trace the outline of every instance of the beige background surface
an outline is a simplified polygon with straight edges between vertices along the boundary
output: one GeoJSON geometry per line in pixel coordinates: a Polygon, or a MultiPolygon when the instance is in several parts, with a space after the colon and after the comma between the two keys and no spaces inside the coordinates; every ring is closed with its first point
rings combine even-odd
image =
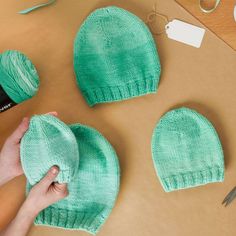
{"type": "MultiPolygon", "coordinates": [[[[76,86],[72,62],[73,39],[83,19],[94,9],[101,6],[114,5],[120,6],[136,14],[143,19],[152,8],[154,1],[148,0],[121,0],[117,1],[97,0],[84,1],[76,0],[60,0],[54,5],[26,16],[16,15],[17,11],[31,5],[37,1],[0,0],[0,52],[9,49],[17,49],[27,54],[32,60],[38,69],[41,81],[40,91],[34,98],[5,112],[0,114],[0,145],[4,142],[5,138],[12,132],[23,117],[55,110],[59,112],[60,117],[64,122],[71,123],[80,122],[94,127],[104,134],[116,149],[120,160],[121,170],[121,188],[116,205],[111,215],[98,235],[103,236],[152,236],[156,235],[171,236],[232,236],[236,234],[236,201],[228,208],[221,207],[221,202],[225,195],[236,183],[236,133],[235,129],[236,117],[235,75],[236,65],[236,56],[234,51],[212,33],[207,30],[201,49],[197,49],[168,39],[163,35],[156,37],[157,44],[163,69],[158,93],[133,99],[127,101],[97,106],[93,108],[88,107],[76,86]],[[207,117],[215,126],[221,139],[225,154],[226,174],[224,183],[217,183],[195,188],[168,193],[164,192],[156,176],[151,158],[150,142],[153,128],[161,115],[171,108],[183,105],[195,109],[207,117]]],[[[2,228],[13,217],[24,198],[24,178],[21,177],[0,189],[0,224],[2,228]]],[[[173,0],[158,0],[158,10],[172,18],[178,18],[199,25],[201,24],[191,16],[173,0]]],[[[33,227],[29,236],[54,236],[77,235],[84,236],[89,234],[82,232],[74,232],[44,227],[33,227]]]]}

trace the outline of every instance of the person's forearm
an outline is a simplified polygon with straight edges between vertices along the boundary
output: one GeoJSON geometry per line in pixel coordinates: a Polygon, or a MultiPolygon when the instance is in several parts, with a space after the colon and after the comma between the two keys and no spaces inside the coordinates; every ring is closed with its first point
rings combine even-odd
{"type": "Polygon", "coordinates": [[[37,214],[34,209],[32,209],[26,200],[20,209],[17,215],[4,231],[1,234],[0,232],[0,236],[26,236],[37,214]]]}

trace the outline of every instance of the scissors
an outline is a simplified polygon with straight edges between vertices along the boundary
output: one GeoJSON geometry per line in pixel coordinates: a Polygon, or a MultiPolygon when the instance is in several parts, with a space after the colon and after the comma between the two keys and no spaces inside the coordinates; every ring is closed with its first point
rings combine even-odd
{"type": "Polygon", "coordinates": [[[215,12],[215,10],[218,6],[220,4],[221,0],[215,0],[215,4],[210,8],[205,8],[203,5],[203,3],[207,0],[199,0],[199,7],[201,10],[202,11],[205,13],[212,13],[214,10],[215,12]]]}
{"type": "Polygon", "coordinates": [[[228,194],[223,201],[222,204],[223,205],[226,207],[227,206],[235,199],[236,195],[236,185],[228,194]]]}

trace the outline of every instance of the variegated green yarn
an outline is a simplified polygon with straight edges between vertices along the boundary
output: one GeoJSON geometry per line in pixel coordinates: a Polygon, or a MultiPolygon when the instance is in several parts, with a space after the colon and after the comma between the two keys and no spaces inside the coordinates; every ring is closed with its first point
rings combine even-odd
{"type": "Polygon", "coordinates": [[[217,133],[212,124],[203,116],[197,112],[188,108],[182,107],[168,112],[162,117],[154,129],[152,141],[152,156],[156,172],[163,187],[166,192],[193,187],[215,182],[222,182],[224,179],[224,157],[222,147],[217,133]]]}
{"type": "Polygon", "coordinates": [[[76,139],[73,133],[68,126],[61,121],[57,118],[51,115],[48,114],[44,115],[36,115],[31,118],[29,128],[25,134],[21,141],[21,161],[22,167],[27,178],[31,185],[33,185],[40,181],[46,174],[51,167],[55,165],[60,168],[60,172],[56,179],[60,183],[68,183],[73,179],[78,168],[79,162],[79,152],[76,139]]]}
{"type": "Polygon", "coordinates": [[[157,92],[157,90],[160,78],[161,66],[155,42],[150,31],[144,22],[139,18],[130,12],[118,7],[110,6],[109,7],[101,8],[94,11],[85,19],[78,32],[74,44],[74,67],[77,83],[81,91],[89,106],[93,106],[100,103],[108,103],[117,101],[121,101],[157,92]]]}
{"type": "Polygon", "coordinates": [[[39,85],[39,77],[35,67],[29,59],[25,55],[18,51],[12,50],[8,50],[1,54],[0,55],[0,84],[9,97],[16,103],[20,103],[31,98],[37,93],[39,85]]]}
{"type": "Polygon", "coordinates": [[[109,216],[114,206],[119,191],[120,175],[120,171],[118,159],[115,151],[109,142],[96,130],[90,127],[79,124],[68,126],[57,118],[50,115],[41,115],[32,117],[28,130],[22,139],[21,144],[21,161],[24,172],[27,178],[27,192],[43,177],[51,166],[56,165],[61,169],[56,180],[61,183],[68,183],[68,187],[69,195],[64,199],[48,207],[39,213],[35,220],[35,224],[74,230],[83,230],[95,235],[98,232],[109,216]]]}

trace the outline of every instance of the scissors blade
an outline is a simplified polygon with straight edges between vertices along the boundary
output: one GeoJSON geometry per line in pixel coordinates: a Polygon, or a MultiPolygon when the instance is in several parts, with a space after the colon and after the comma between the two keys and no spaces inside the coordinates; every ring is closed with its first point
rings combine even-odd
{"type": "Polygon", "coordinates": [[[236,185],[228,194],[225,198],[222,203],[224,205],[225,203],[225,207],[228,205],[235,199],[236,195],[236,185]]]}

